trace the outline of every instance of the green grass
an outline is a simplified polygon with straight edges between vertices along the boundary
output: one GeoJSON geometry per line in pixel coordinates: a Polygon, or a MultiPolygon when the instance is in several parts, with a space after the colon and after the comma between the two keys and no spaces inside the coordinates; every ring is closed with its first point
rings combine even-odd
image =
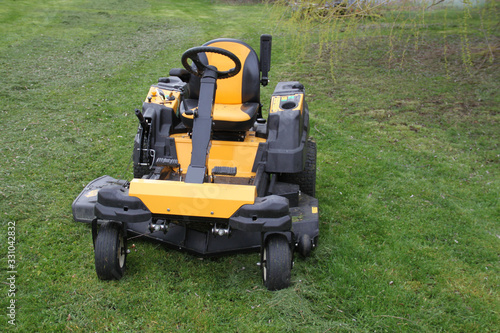
{"type": "Polygon", "coordinates": [[[393,47],[388,49],[389,18],[357,22],[357,29],[346,30],[349,40],[331,62],[327,51],[343,39],[326,44],[321,54],[314,34],[310,44],[303,44],[306,53],[296,51],[292,33],[270,20],[269,8],[259,4],[235,5],[205,1],[71,1],[3,1],[0,7],[0,114],[2,125],[0,140],[0,268],[1,274],[0,331],[98,331],[333,332],[337,331],[486,332],[499,331],[500,176],[499,76],[498,51],[493,47],[494,61],[488,60],[486,35],[491,46],[499,45],[499,34],[495,11],[480,18],[481,8],[470,12],[468,37],[472,66],[464,66],[461,50],[463,12],[450,9],[428,12],[423,25],[410,25],[403,16],[391,16],[398,29],[393,47]],[[300,80],[306,87],[311,116],[311,134],[318,143],[318,169],[317,192],[320,202],[320,245],[307,260],[296,257],[290,289],[268,293],[260,281],[259,254],[241,254],[205,260],[155,244],[134,238],[125,278],[118,282],[100,282],[95,273],[90,227],[72,221],[71,202],[89,181],[104,174],[131,178],[130,158],[137,122],[132,110],[140,105],[149,86],[173,67],[179,67],[182,51],[220,36],[240,38],[257,48],[261,33],[273,33],[272,85],[263,92],[265,108],[275,83],[284,80],[300,80]],[[7,323],[8,221],[16,222],[16,327],[7,323]]]}

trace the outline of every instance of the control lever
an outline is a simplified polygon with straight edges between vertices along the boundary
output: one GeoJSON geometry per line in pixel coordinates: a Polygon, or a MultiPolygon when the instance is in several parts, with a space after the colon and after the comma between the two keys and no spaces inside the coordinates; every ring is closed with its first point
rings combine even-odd
{"type": "Polygon", "coordinates": [[[142,128],[145,129],[146,129],[148,124],[147,123],[142,113],[139,109],[135,109],[135,114],[137,117],[140,123],[142,128]]]}

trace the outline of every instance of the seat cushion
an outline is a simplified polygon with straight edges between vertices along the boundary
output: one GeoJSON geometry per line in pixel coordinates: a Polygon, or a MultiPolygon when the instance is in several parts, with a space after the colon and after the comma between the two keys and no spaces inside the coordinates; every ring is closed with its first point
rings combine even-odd
{"type": "MultiPolygon", "coordinates": [[[[257,117],[259,109],[259,103],[246,102],[241,104],[214,104],[213,119],[213,131],[245,131],[252,127],[257,117]]],[[[193,115],[186,115],[185,110],[195,110],[198,106],[198,99],[185,99],[181,105],[181,118],[184,125],[189,128],[192,128],[193,124],[193,115]]]]}

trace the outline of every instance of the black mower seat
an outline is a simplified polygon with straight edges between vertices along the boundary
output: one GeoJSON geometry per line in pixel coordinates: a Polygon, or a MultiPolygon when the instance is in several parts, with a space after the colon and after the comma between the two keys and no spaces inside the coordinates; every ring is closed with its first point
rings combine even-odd
{"type": "MultiPolygon", "coordinates": [[[[218,39],[205,43],[204,46],[211,46],[225,49],[233,53],[239,58],[242,65],[242,70],[236,76],[226,79],[217,80],[217,87],[214,106],[213,117],[213,131],[245,131],[252,127],[260,110],[260,72],[259,61],[256,53],[250,46],[243,42],[235,39],[218,39]]],[[[182,121],[185,126],[191,128],[193,125],[193,112],[184,113],[188,110],[194,111],[198,106],[199,86],[199,78],[192,76],[189,83],[190,89],[190,98],[185,100],[181,105],[182,121]]],[[[215,66],[219,70],[223,71],[228,70],[234,66],[231,60],[224,56],[213,53],[200,54],[200,60],[205,64],[209,64],[215,66]]]]}

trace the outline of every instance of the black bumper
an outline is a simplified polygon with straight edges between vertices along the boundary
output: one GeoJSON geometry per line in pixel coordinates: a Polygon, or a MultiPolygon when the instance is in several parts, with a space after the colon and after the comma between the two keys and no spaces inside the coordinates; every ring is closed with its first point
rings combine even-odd
{"type": "Polygon", "coordinates": [[[229,218],[229,226],[234,229],[250,232],[290,231],[292,226],[292,220],[290,216],[288,199],[275,195],[271,195],[261,198],[257,198],[254,204],[243,205],[233,216],[229,218]]]}

